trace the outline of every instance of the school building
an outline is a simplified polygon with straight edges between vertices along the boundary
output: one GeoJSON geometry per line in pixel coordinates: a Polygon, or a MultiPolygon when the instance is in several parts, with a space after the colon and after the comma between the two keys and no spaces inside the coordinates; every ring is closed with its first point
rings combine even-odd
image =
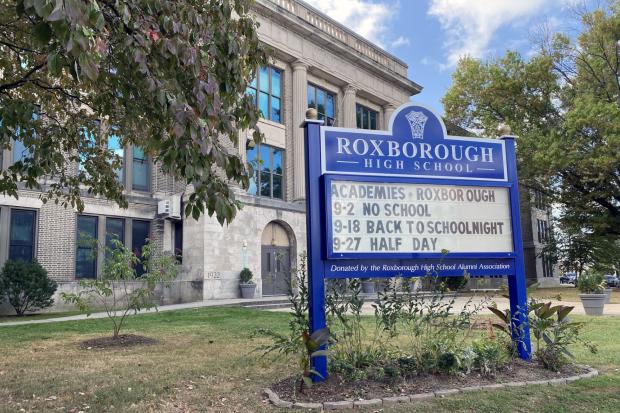
{"type": "MultiPolygon", "coordinates": [[[[253,10],[260,24],[259,36],[274,52],[273,63],[260,69],[248,92],[252,94],[263,114],[259,127],[265,136],[264,143],[254,146],[247,135],[237,149],[247,162],[260,163],[260,170],[248,191],[237,189],[237,196],[245,205],[231,225],[222,227],[215,219],[204,216],[197,220],[182,217],[181,208],[184,197],[188,196],[188,186],[163,173],[139,148],[114,146],[110,147],[124,158],[122,176],[130,207],[123,209],[104,199],[85,197],[85,210],[81,213],[51,203],[43,204],[36,191],[19,190],[19,199],[0,195],[0,266],[8,259],[37,259],[59,283],[59,291],[75,291],[78,279],[98,276],[103,264],[103,252],[93,261],[89,247],[77,243],[77,233],[85,233],[105,243],[106,237],[115,236],[132,249],[139,249],[147,238],[153,240],[161,251],[173,252],[181,256],[182,273],[171,289],[161,289],[161,304],[239,296],[239,271],[246,266],[254,272],[258,296],[286,294],[290,279],[290,268],[295,265],[298,254],[306,249],[303,131],[300,126],[309,107],[315,108],[325,124],[350,128],[385,129],[394,109],[419,93],[423,88],[409,77],[407,64],[300,0],[257,0],[253,10]]],[[[524,190],[523,227],[528,278],[554,280],[552,269],[540,253],[549,227],[549,208],[524,190]]],[[[11,150],[0,150],[0,167],[5,168],[28,152],[16,141],[11,150]]]]}

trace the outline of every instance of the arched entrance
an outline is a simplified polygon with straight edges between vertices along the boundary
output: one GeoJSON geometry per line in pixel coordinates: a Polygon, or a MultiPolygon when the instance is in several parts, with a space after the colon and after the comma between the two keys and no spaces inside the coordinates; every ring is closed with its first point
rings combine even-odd
{"type": "Polygon", "coordinates": [[[288,293],[290,287],[291,275],[291,242],[288,231],[279,222],[270,222],[265,228],[262,234],[261,245],[261,265],[262,293],[264,296],[277,295],[284,295],[288,293]]]}

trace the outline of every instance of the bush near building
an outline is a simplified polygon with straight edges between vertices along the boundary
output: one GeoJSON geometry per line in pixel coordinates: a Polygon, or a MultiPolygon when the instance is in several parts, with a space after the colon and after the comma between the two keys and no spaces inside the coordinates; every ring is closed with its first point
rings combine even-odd
{"type": "Polygon", "coordinates": [[[57,283],[49,278],[47,272],[36,260],[31,263],[19,260],[17,261],[7,261],[2,269],[0,273],[0,300],[5,294],[9,303],[15,310],[18,316],[22,316],[27,312],[36,311],[45,308],[50,307],[54,301],[52,297],[57,289],[57,283]]]}

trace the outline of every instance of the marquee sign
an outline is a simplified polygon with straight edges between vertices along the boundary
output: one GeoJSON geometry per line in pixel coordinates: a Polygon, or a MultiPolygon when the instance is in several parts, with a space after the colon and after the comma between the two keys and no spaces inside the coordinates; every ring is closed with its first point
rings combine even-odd
{"type": "MultiPolygon", "coordinates": [[[[441,276],[460,276],[466,272],[473,276],[499,275],[508,277],[512,314],[520,314],[526,303],[522,240],[520,228],[518,182],[516,172],[514,137],[491,139],[448,136],[441,118],[430,109],[418,104],[408,103],[397,109],[390,120],[388,132],[322,126],[322,121],[310,120],[305,121],[307,233],[311,331],[325,327],[324,296],[326,278],[414,277],[431,273],[441,276]]],[[[525,317],[514,320],[524,334],[518,339],[521,358],[529,358],[530,346],[525,317]]],[[[317,357],[313,361],[318,372],[326,378],[326,357],[317,357]]]]}

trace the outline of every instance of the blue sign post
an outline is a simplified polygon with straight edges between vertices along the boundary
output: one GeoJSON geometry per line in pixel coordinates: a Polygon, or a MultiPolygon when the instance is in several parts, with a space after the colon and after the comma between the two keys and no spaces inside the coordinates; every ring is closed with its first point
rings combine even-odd
{"type": "MultiPolygon", "coordinates": [[[[308,271],[309,278],[310,332],[325,328],[325,280],[331,278],[417,277],[431,273],[441,276],[460,276],[466,272],[472,276],[502,275],[508,278],[514,337],[521,358],[529,360],[531,351],[527,318],[527,304],[519,207],[519,198],[514,136],[504,136],[501,140],[448,136],[442,119],[429,108],[409,102],[393,112],[388,131],[380,131],[324,127],[321,121],[307,119],[304,124],[305,137],[308,271]]],[[[313,358],[313,366],[323,377],[327,377],[327,358],[322,356],[313,358]]]]}

